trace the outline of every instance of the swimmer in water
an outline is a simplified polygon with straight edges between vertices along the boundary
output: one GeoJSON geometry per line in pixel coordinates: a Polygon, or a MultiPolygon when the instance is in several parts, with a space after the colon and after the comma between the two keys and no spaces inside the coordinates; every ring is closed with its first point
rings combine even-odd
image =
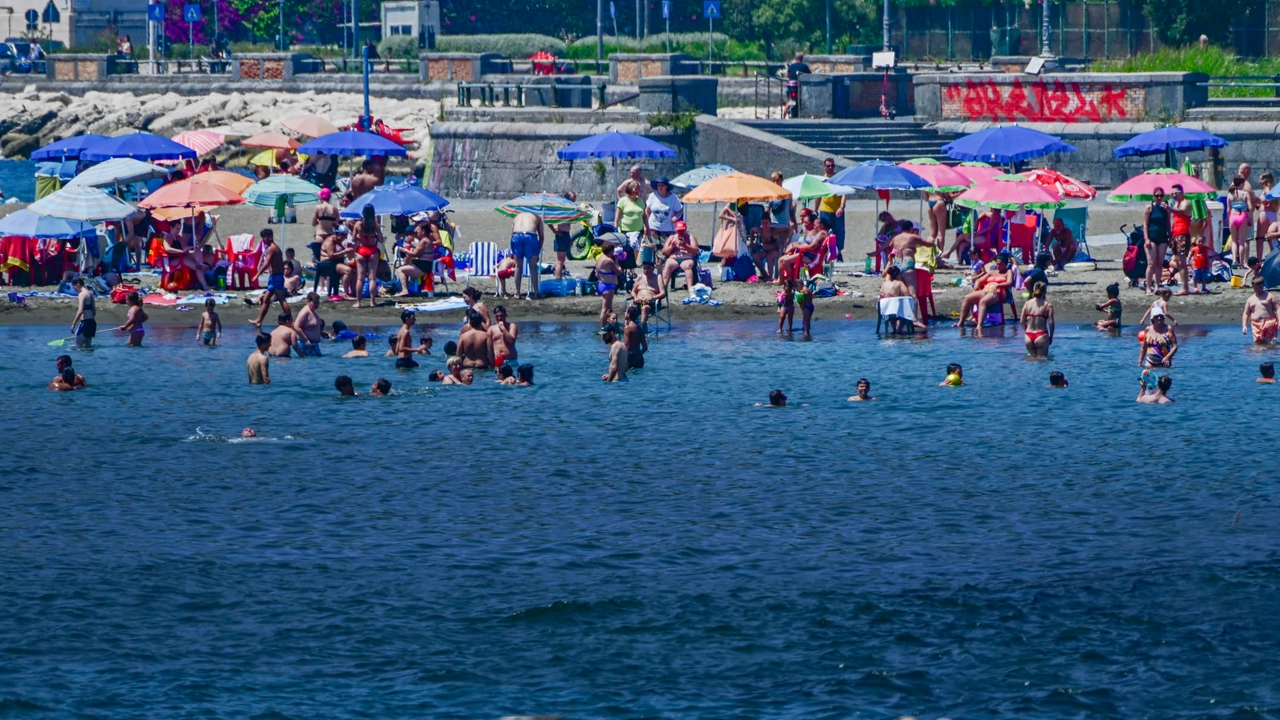
{"type": "Polygon", "coordinates": [[[1142,404],[1166,404],[1173,403],[1174,399],[1167,397],[1167,392],[1171,388],[1172,380],[1171,376],[1167,375],[1162,375],[1156,383],[1155,393],[1147,393],[1144,388],[1135,401],[1142,404]]]}
{"type": "Polygon", "coordinates": [[[498,367],[497,375],[499,384],[508,385],[516,385],[517,383],[515,376],[515,372],[512,366],[508,364],[503,364],[498,367]]]}
{"type": "Polygon", "coordinates": [[[1255,381],[1259,383],[1275,383],[1275,372],[1273,363],[1269,362],[1265,362],[1260,365],[1260,377],[1255,381]]]}
{"type": "Polygon", "coordinates": [[[518,386],[533,386],[533,366],[528,364],[518,366],[516,373],[517,383],[518,386]]]}
{"type": "Polygon", "coordinates": [[[1068,388],[1068,382],[1063,373],[1056,371],[1052,371],[1049,376],[1050,388],[1068,388]]]}
{"type": "Polygon", "coordinates": [[[77,390],[85,386],[82,378],[77,375],[72,367],[68,366],[62,370],[61,374],[48,384],[49,389],[55,390],[60,392],[77,390]],[[78,378],[79,384],[76,383],[78,378]]]}
{"type": "Polygon", "coordinates": [[[256,431],[250,428],[243,429],[240,437],[243,439],[247,439],[256,438],[257,436],[256,431]]]}
{"type": "Polygon", "coordinates": [[[416,323],[416,313],[411,310],[405,310],[401,312],[402,327],[395,336],[393,347],[397,356],[395,363],[396,369],[410,369],[419,367],[419,365],[412,357],[415,353],[415,348],[412,342],[411,330],[416,323]]]}
{"type": "Polygon", "coordinates": [[[370,356],[367,350],[367,338],[363,335],[359,335],[351,339],[353,349],[342,356],[345,358],[366,358],[370,356]]]}
{"type": "Polygon", "coordinates": [[[370,395],[384,397],[390,394],[391,388],[391,383],[387,380],[383,378],[379,378],[375,382],[372,387],[370,395]]]}
{"type": "Polygon", "coordinates": [[[197,331],[196,339],[205,345],[213,346],[221,336],[222,326],[219,316],[215,309],[217,303],[211,298],[205,301],[205,311],[201,316],[197,331]]]}
{"type": "Polygon", "coordinates": [[[947,366],[947,376],[938,386],[962,386],[965,384],[962,376],[962,366],[954,363],[947,366]]]}
{"type": "Polygon", "coordinates": [[[856,384],[856,390],[857,394],[848,398],[848,401],[856,402],[859,401],[871,401],[876,399],[870,395],[870,381],[864,378],[860,378],[856,384]]]}
{"type": "Polygon", "coordinates": [[[261,384],[270,384],[269,369],[269,357],[267,351],[271,344],[271,336],[259,333],[256,338],[256,349],[248,358],[247,363],[249,383],[254,385],[261,384]]]}
{"type": "Polygon", "coordinates": [[[786,407],[787,403],[787,397],[783,391],[779,389],[773,389],[769,395],[769,407],[786,407]]]}
{"type": "Polygon", "coordinates": [[[341,396],[349,397],[358,395],[354,389],[353,381],[351,377],[344,375],[340,375],[335,378],[334,386],[341,396]]]}

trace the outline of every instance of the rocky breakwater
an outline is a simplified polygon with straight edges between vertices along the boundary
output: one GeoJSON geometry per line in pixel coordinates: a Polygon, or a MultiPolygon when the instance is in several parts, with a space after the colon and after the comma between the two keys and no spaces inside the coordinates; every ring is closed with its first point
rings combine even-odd
{"type": "MultiPolygon", "coordinates": [[[[363,98],[358,93],[270,92],[212,94],[196,98],[170,93],[145,94],[88,92],[81,96],[39,91],[30,86],[21,92],[0,96],[0,156],[17,159],[50,142],[85,133],[112,135],[139,129],[166,136],[193,129],[210,129],[225,133],[231,140],[266,131],[280,131],[279,120],[309,113],[323,117],[340,126],[352,123],[363,112],[363,98]]],[[[371,112],[392,127],[413,129],[407,136],[417,141],[418,150],[410,149],[411,154],[426,158],[430,125],[440,114],[440,101],[421,99],[400,100],[375,97],[371,99],[371,112]]]]}

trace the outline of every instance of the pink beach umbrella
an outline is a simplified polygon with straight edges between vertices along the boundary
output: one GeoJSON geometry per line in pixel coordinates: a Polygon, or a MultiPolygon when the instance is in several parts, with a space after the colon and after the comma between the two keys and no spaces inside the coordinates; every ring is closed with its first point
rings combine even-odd
{"type": "Polygon", "coordinates": [[[898,164],[901,168],[909,170],[929,182],[933,189],[943,192],[957,192],[967,189],[974,184],[972,180],[955,168],[927,158],[917,158],[898,164]]]}
{"type": "Polygon", "coordinates": [[[222,133],[206,130],[194,130],[181,132],[171,138],[172,140],[197,152],[199,157],[213,152],[225,144],[225,137],[222,133]]]}
{"type": "Polygon", "coordinates": [[[1171,193],[1172,185],[1177,184],[1182,187],[1185,195],[1192,199],[1205,199],[1218,196],[1218,192],[1215,188],[1194,177],[1173,171],[1167,168],[1159,168],[1131,178],[1113,189],[1106,199],[1111,202],[1151,201],[1155,189],[1159,188],[1167,195],[1171,193]]]}
{"type": "Polygon", "coordinates": [[[1048,168],[1036,168],[1020,174],[1036,183],[1054,190],[1066,198],[1089,200],[1096,198],[1097,194],[1096,190],[1082,181],[1070,177],[1048,168]]]}
{"type": "Polygon", "coordinates": [[[988,207],[1006,210],[1058,208],[1064,206],[1065,202],[1059,193],[1029,180],[1021,175],[1007,175],[1001,174],[986,182],[980,183],[959,195],[955,200],[956,204],[971,208],[988,207]]]}
{"type": "Polygon", "coordinates": [[[982,162],[974,161],[961,163],[955,166],[954,169],[969,179],[972,185],[988,181],[1005,172],[1001,169],[982,162]]]}

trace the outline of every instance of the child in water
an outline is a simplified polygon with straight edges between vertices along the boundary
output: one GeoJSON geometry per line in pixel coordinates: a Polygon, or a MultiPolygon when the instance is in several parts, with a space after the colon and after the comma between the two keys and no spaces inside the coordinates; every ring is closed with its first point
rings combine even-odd
{"type": "Polygon", "coordinates": [[[963,373],[961,365],[953,363],[947,366],[947,376],[938,386],[964,386],[962,374],[963,373]]]}
{"type": "Polygon", "coordinates": [[[201,316],[197,332],[197,339],[205,345],[213,346],[220,337],[222,330],[220,319],[215,310],[216,302],[211,298],[205,301],[205,311],[201,316]]]}
{"type": "Polygon", "coordinates": [[[129,333],[128,346],[141,347],[145,332],[144,324],[148,319],[148,315],[142,308],[142,303],[137,291],[129,293],[126,297],[126,304],[129,308],[125,323],[116,329],[129,333]]]}
{"type": "Polygon", "coordinates": [[[782,290],[778,295],[778,314],[779,318],[778,323],[777,333],[781,335],[784,331],[784,322],[786,326],[786,333],[791,334],[793,330],[795,287],[795,280],[788,279],[782,290]]]}
{"type": "Polygon", "coordinates": [[[1168,311],[1168,303],[1173,294],[1168,287],[1162,287],[1156,293],[1157,297],[1152,303],[1148,310],[1140,320],[1139,325],[1145,326],[1150,318],[1158,314],[1164,315],[1170,324],[1176,325],[1176,321],[1168,311]]]}
{"type": "Polygon", "coordinates": [[[1108,298],[1106,301],[1095,305],[1096,310],[1107,313],[1107,317],[1096,322],[1095,326],[1097,330],[1102,331],[1119,330],[1121,325],[1122,305],[1119,298],[1120,288],[1118,283],[1114,283],[1105,287],[1108,298]]]}
{"type": "Polygon", "coordinates": [[[1259,383],[1266,383],[1271,384],[1276,382],[1275,377],[1274,363],[1270,362],[1265,362],[1260,365],[1260,377],[1255,381],[1259,383]]]}

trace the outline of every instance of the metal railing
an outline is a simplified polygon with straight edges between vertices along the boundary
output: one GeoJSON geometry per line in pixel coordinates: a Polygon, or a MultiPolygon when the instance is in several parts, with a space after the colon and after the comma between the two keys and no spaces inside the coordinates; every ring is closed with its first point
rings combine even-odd
{"type": "MultiPolygon", "coordinates": [[[[470,107],[474,101],[478,101],[480,107],[497,107],[499,91],[502,98],[501,106],[512,107],[523,107],[525,103],[524,93],[526,89],[550,90],[551,107],[559,107],[559,91],[566,90],[576,91],[593,90],[591,86],[578,83],[567,84],[554,82],[546,83],[528,83],[457,82],[458,107],[470,107]]],[[[606,107],[605,95],[607,86],[603,82],[594,87],[601,108],[606,107]]]]}
{"type": "MultiPolygon", "coordinates": [[[[362,74],[361,59],[343,58],[312,58],[303,62],[318,64],[318,69],[309,72],[345,74],[362,74]]],[[[420,61],[416,59],[380,59],[371,61],[371,71],[374,75],[397,74],[411,74],[415,76],[419,74],[420,61]]]]}
{"type": "Polygon", "coordinates": [[[1280,74],[1269,76],[1211,76],[1207,82],[1199,83],[1199,85],[1208,88],[1210,96],[1216,98],[1280,98],[1280,74]]]}
{"type": "Polygon", "coordinates": [[[754,77],[754,106],[756,119],[772,119],[776,110],[777,119],[783,119],[786,115],[786,106],[787,98],[786,81],[772,74],[757,72],[754,77]]]}
{"type": "Polygon", "coordinates": [[[745,78],[750,77],[754,74],[774,74],[786,67],[786,63],[762,61],[736,61],[695,59],[682,61],[683,66],[693,65],[697,67],[697,74],[702,75],[736,76],[745,78]],[[735,70],[740,72],[729,72],[735,70]]]}

